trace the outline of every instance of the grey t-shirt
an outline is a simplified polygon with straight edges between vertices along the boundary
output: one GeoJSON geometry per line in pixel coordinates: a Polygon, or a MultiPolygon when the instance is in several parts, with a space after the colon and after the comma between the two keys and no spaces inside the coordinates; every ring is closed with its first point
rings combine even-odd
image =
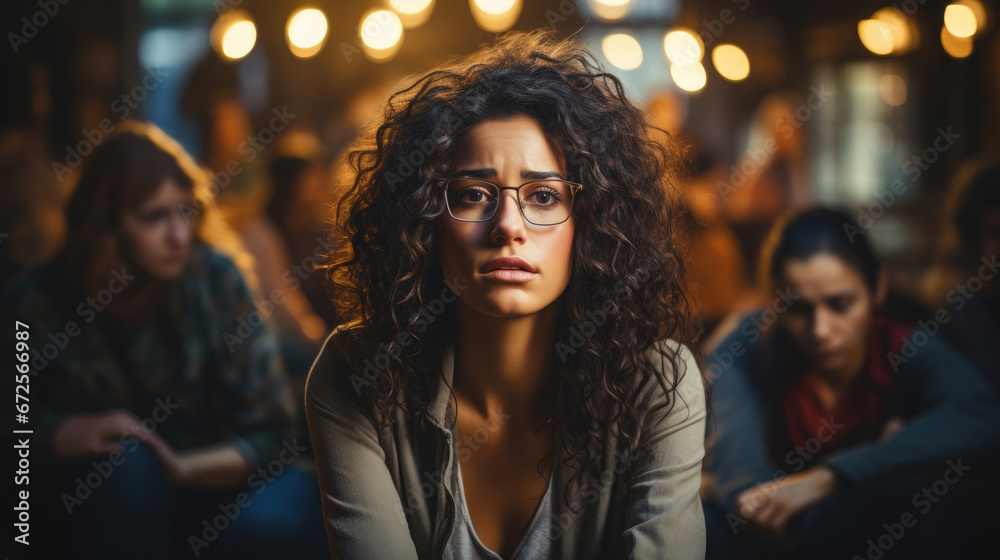
{"type": "MultiPolygon", "coordinates": [[[[467,506],[461,474],[461,463],[456,455],[453,472],[454,484],[458,489],[456,496],[457,511],[454,530],[445,549],[444,560],[522,560],[545,559],[550,557],[552,534],[551,501],[554,489],[551,483],[547,487],[530,522],[523,538],[509,559],[502,559],[500,555],[483,544],[475,533],[467,506]]],[[[454,432],[452,431],[453,449],[457,449],[454,432]]]]}

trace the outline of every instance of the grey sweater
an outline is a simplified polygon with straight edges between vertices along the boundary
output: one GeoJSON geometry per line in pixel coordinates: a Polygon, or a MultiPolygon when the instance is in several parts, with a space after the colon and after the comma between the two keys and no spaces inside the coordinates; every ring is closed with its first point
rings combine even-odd
{"type": "MultiPolygon", "coordinates": [[[[454,534],[459,511],[455,443],[451,432],[455,415],[449,388],[453,381],[453,340],[440,352],[441,375],[434,388],[428,412],[433,429],[421,431],[400,413],[391,431],[378,431],[372,409],[352,383],[365,375],[352,367],[356,350],[340,327],[329,336],[309,374],[305,400],[310,436],[314,447],[330,548],[333,558],[362,559],[436,559],[461,553],[462,539],[454,534]]],[[[570,500],[578,507],[575,512],[566,506],[563,491],[573,472],[555,460],[551,480],[548,528],[550,559],[704,559],[705,527],[699,492],[706,419],[705,390],[700,371],[688,347],[681,346],[679,355],[686,367],[679,379],[654,350],[650,350],[651,363],[657,364],[657,374],[638,392],[637,401],[646,415],[639,440],[651,451],[651,459],[631,479],[629,489],[619,488],[619,474],[623,469],[618,456],[608,452],[599,479],[585,482],[570,500]],[[657,403],[668,401],[664,388],[676,385],[674,405],[652,413],[657,403]]],[[[606,449],[617,449],[612,436],[608,435],[606,449]]],[[[676,341],[664,340],[659,342],[677,350],[676,341]]]]}

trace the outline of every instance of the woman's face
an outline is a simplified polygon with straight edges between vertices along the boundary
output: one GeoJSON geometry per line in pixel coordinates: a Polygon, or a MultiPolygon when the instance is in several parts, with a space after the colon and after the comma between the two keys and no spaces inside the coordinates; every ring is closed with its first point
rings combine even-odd
{"type": "Polygon", "coordinates": [[[121,222],[122,246],[129,261],[143,273],[154,278],[167,280],[178,277],[182,272],[189,258],[193,239],[193,222],[185,219],[181,212],[182,204],[193,205],[192,190],[181,188],[173,179],[166,179],[155,193],[136,208],[125,212],[121,222]]]}
{"type": "MultiPolygon", "coordinates": [[[[575,227],[573,217],[558,225],[538,226],[525,221],[518,207],[515,190],[502,190],[497,213],[486,222],[464,222],[453,219],[446,211],[439,219],[439,252],[444,277],[465,287],[458,294],[463,303],[482,313],[496,317],[516,317],[535,313],[549,306],[562,294],[570,279],[572,267],[572,250],[575,227]],[[519,257],[525,261],[528,272],[489,271],[497,265],[490,262],[499,257],[519,257]]],[[[533,179],[544,178],[567,178],[563,155],[547,138],[538,122],[528,116],[517,116],[509,119],[482,121],[471,128],[459,143],[453,166],[454,174],[479,178],[504,186],[516,187],[533,179]]]]}
{"type": "Polygon", "coordinates": [[[876,303],[871,292],[860,273],[848,265],[840,258],[828,253],[818,253],[805,260],[791,259],[784,265],[783,280],[793,296],[799,296],[785,313],[779,315],[781,323],[792,336],[799,349],[814,368],[827,373],[854,373],[850,369],[860,367],[867,355],[867,342],[876,303]]]}

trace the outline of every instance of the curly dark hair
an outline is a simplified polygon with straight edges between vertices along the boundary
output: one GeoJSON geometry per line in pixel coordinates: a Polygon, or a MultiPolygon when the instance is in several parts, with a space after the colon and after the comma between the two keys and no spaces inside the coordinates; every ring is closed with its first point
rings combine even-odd
{"type": "MultiPolygon", "coordinates": [[[[655,373],[646,353],[654,347],[679,375],[672,383],[657,378],[673,407],[675,388],[685,367],[678,347],[655,344],[668,337],[693,349],[701,329],[686,287],[682,254],[681,201],[669,178],[677,169],[677,147],[656,140],[642,112],[627,99],[623,86],[578,41],[557,39],[548,31],[506,34],[492,47],[437,67],[388,98],[383,121],[370,124],[358,137],[348,158],[356,180],[337,205],[333,231],[338,243],[329,271],[336,302],[360,356],[372,356],[407,331],[417,343],[404,346],[380,376],[363,387],[367,397],[387,429],[397,408],[424,427],[435,358],[423,348],[441,348],[453,327],[454,311],[445,312],[427,327],[420,311],[445,288],[437,253],[437,219],[445,210],[440,191],[429,183],[448,175],[458,142],[473,125],[484,120],[526,115],[536,120],[566,156],[568,179],[586,185],[574,204],[575,233],[572,278],[562,297],[553,348],[555,409],[552,430],[566,465],[576,470],[569,484],[581,484],[588,471],[597,471],[609,452],[639,460],[644,455],[638,440],[650,410],[637,410],[637,393],[655,373]],[[614,310],[600,328],[588,322],[588,315],[610,308],[614,310]],[[618,451],[601,448],[609,429],[621,446],[618,451]]],[[[627,475],[642,461],[633,461],[627,475]]]]}

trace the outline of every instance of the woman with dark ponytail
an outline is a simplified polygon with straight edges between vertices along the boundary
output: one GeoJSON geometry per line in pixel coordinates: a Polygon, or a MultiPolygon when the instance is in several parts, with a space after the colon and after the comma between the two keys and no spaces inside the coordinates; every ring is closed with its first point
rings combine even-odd
{"type": "Polygon", "coordinates": [[[772,306],[747,317],[715,347],[706,365],[714,390],[714,421],[708,433],[706,510],[709,533],[708,558],[831,558],[868,557],[905,558],[943,557],[976,557],[972,550],[961,551],[961,537],[953,533],[964,524],[952,516],[961,509],[959,498],[974,493],[975,479],[989,471],[988,454],[1000,441],[1000,401],[977,371],[941,339],[939,322],[948,320],[939,311],[913,324],[886,309],[887,278],[863,230],[841,211],[814,208],[788,216],[774,226],[761,258],[762,279],[775,295],[772,306]],[[939,478],[964,486],[942,501],[939,478]],[[894,534],[879,540],[888,526],[894,534]],[[909,531],[918,518],[921,529],[909,531]]]}

